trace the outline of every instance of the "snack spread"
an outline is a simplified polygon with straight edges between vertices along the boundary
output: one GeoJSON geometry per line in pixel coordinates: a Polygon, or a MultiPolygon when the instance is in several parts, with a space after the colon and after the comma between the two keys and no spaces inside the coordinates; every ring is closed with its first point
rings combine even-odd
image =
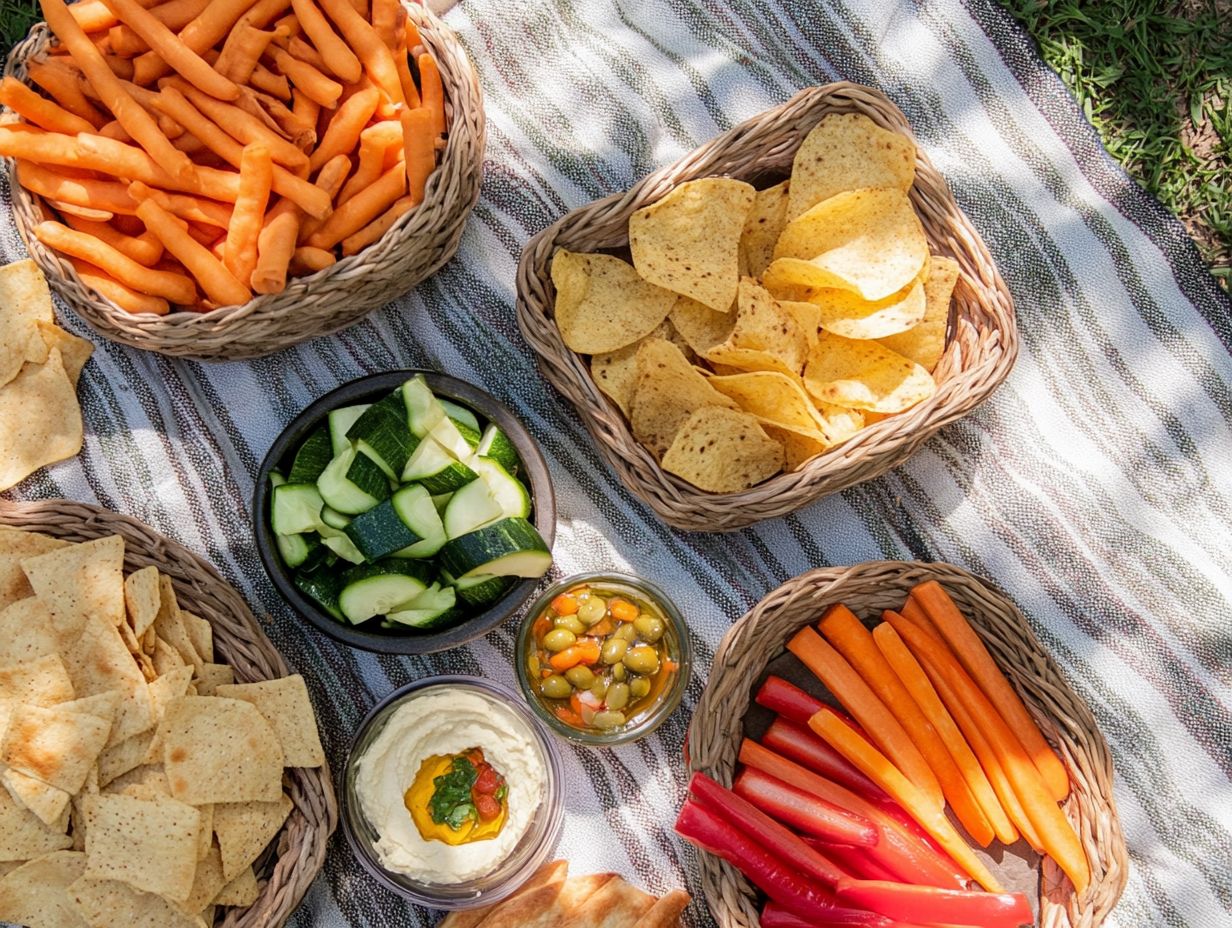
{"type": "Polygon", "coordinates": [[[738,492],[824,453],[880,419],[906,411],[936,393],[932,374],[944,350],[951,295],[960,273],[954,260],[930,253],[927,238],[908,196],[914,178],[915,148],[910,140],[855,114],[829,116],[810,132],[796,154],[790,179],[763,190],[732,178],[712,177],[681,183],[660,200],[635,212],[629,220],[630,264],[617,255],[556,252],[551,271],[556,290],[555,319],[566,346],[589,357],[594,383],[625,413],[633,434],[669,472],[710,493],[738,492]]]}

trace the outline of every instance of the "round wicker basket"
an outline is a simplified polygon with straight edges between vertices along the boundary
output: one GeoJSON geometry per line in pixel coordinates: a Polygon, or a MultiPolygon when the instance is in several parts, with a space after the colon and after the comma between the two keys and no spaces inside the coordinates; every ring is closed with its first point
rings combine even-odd
{"type": "MultiPolygon", "coordinates": [[[[437,60],[445,91],[449,131],[441,163],[428,180],[424,202],[403,216],[382,238],[357,254],[311,275],[289,279],[283,293],[259,296],[245,304],[204,313],[174,312],[165,316],[127,313],[82,283],[73,267],[35,238],[30,229],[45,218],[43,201],[13,182],[13,159],[0,159],[0,170],[8,179],[16,225],[32,256],[42,269],[54,291],[93,328],[112,341],[169,355],[204,360],[228,360],[258,357],[345,328],[427,278],[451,258],[459,246],[464,224],[479,195],[485,139],[485,124],[480,84],[464,49],[451,29],[419,3],[403,2],[425,45],[437,60]]],[[[11,51],[3,73],[26,80],[25,63],[45,49],[51,34],[42,22],[11,51]]]]}
{"type": "MultiPolygon", "coordinates": [[[[240,595],[197,555],[131,518],[90,505],[61,499],[19,503],[0,500],[0,525],[39,532],[76,543],[117,533],[125,540],[125,570],[131,572],[152,564],[171,578],[180,604],[211,622],[216,651],[233,669],[237,682],[254,682],[289,675],[289,667],[262,631],[240,595]]],[[[221,909],[218,924],[227,928],[280,928],[297,907],[324,863],[328,839],[337,825],[338,809],[328,765],[320,768],[287,768],[284,785],[293,805],[289,817],[269,851],[253,865],[261,888],[259,898],[248,907],[221,909]]]]}
{"type": "MultiPolygon", "coordinates": [[[[912,586],[931,579],[942,583],[972,623],[1068,769],[1073,789],[1063,808],[1079,835],[1091,865],[1092,882],[1081,898],[1050,858],[1042,859],[1040,870],[1040,928],[1097,928],[1113,909],[1129,877],[1127,852],[1112,792],[1113,767],[1109,749],[1089,709],[1071,689],[1012,601],[963,569],[944,563],[877,561],[846,568],[820,568],[791,579],[765,597],[727,632],[716,653],[709,679],[689,728],[690,772],[701,771],[730,786],[752,693],[771,659],[784,652],[786,640],[802,627],[816,621],[827,606],[841,601],[859,615],[878,615],[883,609],[898,609],[912,586]]],[[[754,928],[760,924],[752,887],[740,873],[714,855],[700,853],[702,881],[709,905],[721,928],[754,928]]]]}
{"type": "Polygon", "coordinates": [[[550,260],[558,248],[586,252],[627,246],[629,219],[634,211],[662,198],[678,184],[704,176],[726,175],[756,183],[786,178],[799,143],[818,122],[829,114],[860,113],[887,129],[911,136],[905,115],[878,91],[845,82],[803,90],[790,100],[731,129],[674,164],[653,173],[626,192],[606,197],[568,214],[528,242],[518,267],[518,323],[525,339],[537,353],[542,374],[574,405],[602,452],[625,485],[671,526],[690,531],[728,531],[791,512],[817,499],[879,475],[904,462],[931,434],[977,407],[1008,374],[1018,353],[1018,340],[1012,299],[978,233],[957,205],[945,181],[922,151],[917,155],[916,180],[910,195],[935,253],[952,256],[965,272],[955,291],[946,352],[935,372],[940,387],[933,397],[904,413],[868,427],[846,442],[789,473],[783,473],[745,491],[728,494],[709,494],[662,470],[652,454],[634,438],[620,409],[596,387],[585,359],[566,347],[552,315],[555,295],[550,276],[550,260]]]}

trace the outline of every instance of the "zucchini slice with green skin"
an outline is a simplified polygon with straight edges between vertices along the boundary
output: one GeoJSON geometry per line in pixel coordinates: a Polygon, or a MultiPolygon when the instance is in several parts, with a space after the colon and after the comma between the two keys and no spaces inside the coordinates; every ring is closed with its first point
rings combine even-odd
{"type": "Polygon", "coordinates": [[[352,425],[368,410],[370,404],[361,404],[333,410],[329,414],[327,420],[331,444],[332,457],[338,457],[351,443],[347,437],[347,433],[352,425]]]}
{"type": "Polygon", "coordinates": [[[481,432],[477,416],[473,411],[447,398],[437,397],[438,401],[444,410],[447,417],[453,420],[459,425],[463,425],[477,433],[481,432]]]}
{"type": "Polygon", "coordinates": [[[423,375],[416,375],[407,381],[401,388],[402,399],[405,407],[408,426],[412,434],[421,439],[429,433],[433,427],[446,418],[445,410],[429,387],[423,375]]]}
{"type": "Polygon", "coordinates": [[[447,539],[442,521],[427,490],[419,485],[413,484],[399,490],[392,498],[392,505],[405,526],[420,539],[394,553],[396,557],[423,558],[436,554],[447,539]]]}
{"type": "Polygon", "coordinates": [[[500,577],[538,578],[543,576],[551,565],[552,557],[547,545],[536,529],[526,519],[514,517],[502,520],[450,540],[442,548],[438,556],[441,568],[460,581],[477,574],[489,574],[500,577]]]}
{"type": "Polygon", "coordinates": [[[499,503],[493,494],[486,481],[477,478],[455,491],[445,508],[443,522],[446,536],[451,539],[470,533],[483,526],[501,519],[503,514],[499,503]]]}
{"type": "Polygon", "coordinates": [[[482,436],[477,432],[448,418],[444,418],[431,428],[429,434],[451,454],[454,459],[461,461],[469,459],[482,436]]]}
{"type": "Polygon", "coordinates": [[[403,482],[416,482],[422,484],[431,494],[448,493],[476,478],[475,472],[456,458],[433,438],[430,436],[422,441],[412,455],[402,473],[403,482]]]}
{"type": "Polygon", "coordinates": [[[353,446],[349,446],[330,462],[318,480],[317,485],[324,502],[332,508],[344,514],[356,515],[372,508],[390,495],[389,481],[379,466],[353,446]]]}
{"type": "Polygon", "coordinates": [[[327,526],[340,530],[345,529],[351,520],[351,517],[337,511],[326,505],[322,507],[321,520],[327,526]]]}
{"type": "Polygon", "coordinates": [[[298,534],[284,535],[279,534],[275,535],[275,542],[280,556],[284,564],[289,568],[297,568],[306,563],[315,551],[322,547],[320,538],[314,534],[302,533],[298,534]]]}
{"type": "Polygon", "coordinates": [[[323,502],[321,495],[315,483],[291,483],[287,482],[274,488],[271,498],[271,527],[278,536],[293,535],[317,530],[322,523],[321,517],[323,502]]]}
{"type": "Polygon", "coordinates": [[[521,461],[516,449],[506,435],[495,424],[489,424],[484,431],[476,448],[476,454],[494,459],[510,474],[515,476],[521,471],[521,461]]]}
{"type": "Polygon", "coordinates": [[[347,438],[358,445],[359,449],[378,463],[390,478],[397,480],[419,440],[410,432],[401,395],[396,392],[371,405],[348,429],[347,438]]]}
{"type": "Polygon", "coordinates": [[[416,543],[422,537],[406,525],[395,507],[395,496],[378,504],[366,512],[356,516],[343,530],[367,561],[373,562],[416,543]]]}
{"type": "Polygon", "coordinates": [[[324,524],[319,529],[323,544],[340,558],[354,564],[361,564],[365,562],[364,557],[344,531],[333,528],[324,524]]]}
{"type": "Polygon", "coordinates": [[[334,571],[326,570],[308,571],[301,569],[295,573],[294,582],[296,587],[335,618],[341,621],[344,617],[339,606],[339,595],[342,589],[342,578],[334,571]]]}
{"type": "Polygon", "coordinates": [[[494,459],[480,456],[473,459],[471,466],[487,486],[504,516],[528,518],[531,512],[531,498],[525,486],[494,459]]]}
{"type": "Polygon", "coordinates": [[[462,580],[455,582],[458,598],[467,605],[485,608],[502,598],[514,582],[512,578],[495,576],[488,574],[477,574],[462,580]]]}
{"type": "Polygon", "coordinates": [[[346,618],[353,623],[357,624],[378,615],[384,615],[399,609],[427,589],[432,569],[422,561],[387,558],[377,563],[360,565],[343,574],[343,586],[339,596],[339,607],[346,618]]]}
{"type": "Polygon", "coordinates": [[[453,494],[451,492],[447,493],[435,494],[431,496],[433,504],[439,515],[443,515],[445,509],[453,494]]]}
{"type": "Polygon", "coordinates": [[[333,456],[332,444],[328,425],[321,425],[311,433],[296,452],[288,477],[288,483],[315,483],[333,456]]]}
{"type": "Polygon", "coordinates": [[[456,593],[453,587],[433,583],[423,592],[397,611],[386,614],[387,621],[423,629],[440,627],[455,621],[459,616],[456,606],[456,593]]]}

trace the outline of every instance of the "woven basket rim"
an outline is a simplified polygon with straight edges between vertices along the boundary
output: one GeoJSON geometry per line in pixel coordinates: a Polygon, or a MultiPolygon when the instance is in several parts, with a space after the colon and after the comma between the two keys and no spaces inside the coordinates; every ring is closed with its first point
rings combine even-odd
{"type": "MultiPolygon", "coordinates": [[[[1071,774],[1072,791],[1062,808],[1076,827],[1092,865],[1092,882],[1080,899],[1054,862],[1046,858],[1040,862],[1040,928],[1098,928],[1113,910],[1128,880],[1128,854],[1113,793],[1112,753],[1088,706],[1071,687],[1012,599],[993,583],[946,562],[871,561],[847,567],[821,567],[800,574],[771,591],[730,627],[716,650],[713,666],[689,725],[690,774],[701,771],[730,786],[745,715],[752,702],[752,690],[770,662],[785,652],[786,639],[801,627],[814,623],[828,605],[843,602],[867,623],[860,596],[888,602],[874,608],[897,608],[909,588],[931,578],[943,583],[972,623],[1071,774]]],[[[720,928],[754,928],[759,925],[752,888],[743,875],[718,858],[698,851],[706,897],[720,928]]]]}
{"type": "MultiPolygon", "coordinates": [[[[0,525],[80,541],[119,533],[125,540],[125,573],[152,563],[171,578],[180,605],[211,622],[216,650],[234,670],[237,683],[284,677],[292,673],[281,653],[272,644],[237,590],[202,557],[133,518],[97,506],[61,499],[17,502],[0,498],[0,525]]],[[[295,910],[324,864],[329,838],[338,824],[338,809],[328,762],[317,768],[285,768],[285,789],[293,804],[291,813],[264,855],[254,865],[260,879],[266,879],[257,900],[247,907],[220,907],[220,924],[226,928],[280,928],[295,910]]]]}
{"type": "MultiPolygon", "coordinates": [[[[654,171],[629,188],[570,211],[526,243],[518,267],[517,314],[520,331],[535,352],[541,373],[574,406],[602,453],[624,484],[668,523],[684,530],[727,531],[790,512],[819,498],[871,478],[901,463],[935,431],[972,411],[1007,377],[1018,353],[1018,337],[1012,298],[981,238],[924,151],[917,146],[917,180],[910,196],[921,214],[934,253],[955,257],[964,271],[957,290],[936,395],[910,410],[872,425],[793,472],[783,472],[747,490],[728,494],[709,494],[662,470],[648,450],[635,440],[620,409],[597,388],[582,357],[565,346],[553,318],[550,260],[557,247],[575,247],[574,238],[604,234],[618,222],[625,225],[634,210],[658,200],[683,181],[722,174],[751,180],[778,166],[783,173],[807,131],[829,113],[862,112],[884,127],[915,140],[905,115],[881,92],[845,81],[803,89],[789,100],[735,126],[671,164],[654,171]]],[[[594,245],[597,251],[619,243],[594,245]]]]}

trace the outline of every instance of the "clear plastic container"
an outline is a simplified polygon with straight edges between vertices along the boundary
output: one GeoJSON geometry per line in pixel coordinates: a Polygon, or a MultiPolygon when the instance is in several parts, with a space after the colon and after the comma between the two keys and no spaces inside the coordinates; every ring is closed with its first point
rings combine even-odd
{"type": "Polygon", "coordinates": [[[358,860],[379,883],[414,903],[444,910],[466,909],[494,903],[512,894],[547,858],[556,844],[563,818],[562,767],[557,747],[513,691],[479,678],[464,676],[440,676],[427,678],[398,689],[373,708],[362,723],[348,755],[340,794],[341,818],[346,838],[358,860]],[[441,692],[471,692],[491,703],[491,711],[514,729],[521,727],[537,749],[544,773],[544,785],[540,801],[522,838],[488,874],[456,883],[423,882],[383,867],[376,846],[380,837],[378,826],[368,820],[357,793],[358,764],[398,709],[419,698],[441,692]]]}

